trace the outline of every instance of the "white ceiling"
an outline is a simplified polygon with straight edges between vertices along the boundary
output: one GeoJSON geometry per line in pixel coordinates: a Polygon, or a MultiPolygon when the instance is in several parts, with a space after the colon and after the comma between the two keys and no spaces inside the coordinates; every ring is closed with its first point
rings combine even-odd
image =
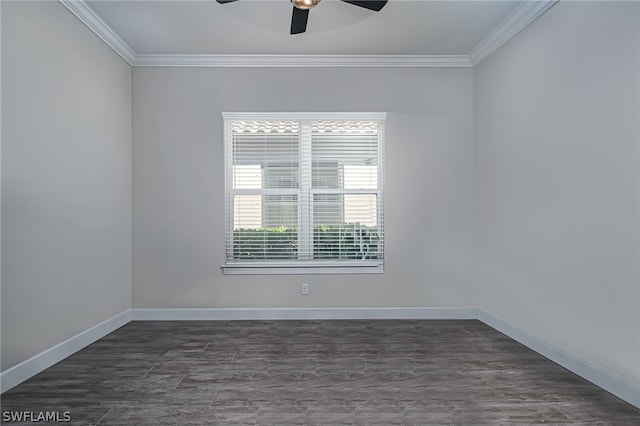
{"type": "Polygon", "coordinates": [[[469,55],[476,46],[523,1],[470,1],[392,0],[378,13],[335,0],[323,0],[310,14],[306,34],[289,35],[292,6],[289,0],[242,0],[224,5],[219,4],[214,0],[127,0],[90,0],[85,3],[136,55],[407,55],[469,55]]]}

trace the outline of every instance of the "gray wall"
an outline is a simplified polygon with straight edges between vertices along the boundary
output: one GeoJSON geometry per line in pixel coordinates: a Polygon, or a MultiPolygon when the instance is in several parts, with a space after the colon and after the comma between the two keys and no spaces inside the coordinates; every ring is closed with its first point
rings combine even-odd
{"type": "Polygon", "coordinates": [[[10,2],[2,1],[2,313],[2,370],[6,369],[100,322],[126,310],[131,307],[131,68],[62,6],[56,2],[10,2]]]}
{"type": "Polygon", "coordinates": [[[633,381],[640,382],[639,243],[639,75],[639,11],[637,2],[561,2],[500,49],[476,68],[476,203],[479,256],[478,292],[479,305],[491,313],[602,368],[633,381]]]}
{"type": "Polygon", "coordinates": [[[133,306],[139,308],[240,307],[338,307],[477,306],[468,279],[468,255],[473,193],[473,75],[472,69],[273,69],[134,68],[134,124],[134,255],[133,306]],[[224,228],[223,131],[221,115],[222,111],[388,111],[386,139],[385,225],[386,253],[385,275],[241,276],[223,275],[220,267],[224,262],[224,228]],[[310,296],[300,296],[301,282],[311,283],[310,296]]]}

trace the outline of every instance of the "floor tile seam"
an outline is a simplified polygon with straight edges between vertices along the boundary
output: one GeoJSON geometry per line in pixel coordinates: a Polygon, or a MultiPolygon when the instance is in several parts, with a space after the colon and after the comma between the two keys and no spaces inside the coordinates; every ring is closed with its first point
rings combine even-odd
{"type": "Polygon", "coordinates": [[[209,407],[213,407],[217,397],[218,395],[219,389],[216,385],[216,389],[212,398],[209,404],[209,407]]]}
{"type": "Polygon", "coordinates": [[[403,409],[403,411],[401,415],[401,425],[404,425],[404,420],[405,414],[407,410],[407,405],[405,405],[403,409]]]}
{"type": "Polygon", "coordinates": [[[111,406],[107,412],[94,424],[96,425],[100,424],[105,417],[113,410],[114,406],[111,406]]]}
{"type": "Polygon", "coordinates": [[[173,390],[177,390],[179,386],[183,381],[187,375],[185,374],[184,374],[173,389],[173,390]]]}
{"type": "Polygon", "coordinates": [[[145,373],[142,377],[144,378],[148,377],[148,374],[155,368],[160,366],[160,364],[156,362],[154,362],[154,363],[145,373]]]}

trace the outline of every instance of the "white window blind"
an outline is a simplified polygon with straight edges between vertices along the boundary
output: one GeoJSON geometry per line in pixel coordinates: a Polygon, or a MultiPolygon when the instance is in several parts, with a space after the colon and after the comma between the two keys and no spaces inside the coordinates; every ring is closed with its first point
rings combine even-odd
{"type": "Polygon", "coordinates": [[[225,273],[256,273],[381,272],[384,258],[384,235],[382,177],[384,114],[341,114],[285,114],[235,114],[225,114],[226,182],[226,252],[225,273]]]}

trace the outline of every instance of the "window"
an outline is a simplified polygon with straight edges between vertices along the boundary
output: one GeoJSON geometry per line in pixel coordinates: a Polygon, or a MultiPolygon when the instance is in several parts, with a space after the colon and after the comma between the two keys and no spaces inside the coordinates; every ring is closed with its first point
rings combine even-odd
{"type": "Polygon", "coordinates": [[[384,113],[224,113],[225,129],[226,229],[226,261],[223,269],[225,273],[378,273],[383,271],[384,247],[382,182],[384,113]]]}

